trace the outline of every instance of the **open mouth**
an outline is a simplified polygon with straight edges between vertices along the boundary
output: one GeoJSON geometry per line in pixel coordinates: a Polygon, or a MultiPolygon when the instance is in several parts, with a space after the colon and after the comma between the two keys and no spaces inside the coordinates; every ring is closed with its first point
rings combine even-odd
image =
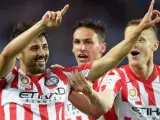
{"type": "Polygon", "coordinates": [[[132,56],[136,56],[140,54],[138,51],[133,51],[130,53],[132,56]]]}
{"type": "Polygon", "coordinates": [[[86,55],[78,55],[79,58],[88,58],[88,56],[86,55]]]}

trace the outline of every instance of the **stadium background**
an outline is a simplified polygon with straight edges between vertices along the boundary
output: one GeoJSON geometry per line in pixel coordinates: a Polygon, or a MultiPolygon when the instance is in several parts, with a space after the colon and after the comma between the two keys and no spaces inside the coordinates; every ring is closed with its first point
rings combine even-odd
{"type": "MultiPolygon", "coordinates": [[[[52,64],[60,64],[66,66],[76,65],[76,62],[73,53],[71,52],[72,48],[72,39],[73,27],[77,21],[85,18],[89,18],[103,21],[107,26],[107,39],[106,39],[108,50],[125,38],[123,36],[124,28],[127,22],[128,21],[134,19],[143,17],[147,10],[150,2],[150,0],[1,0],[0,3],[0,52],[9,41],[12,29],[15,24],[20,21],[39,20],[42,16],[47,10],[54,10],[52,11],[60,10],[66,3],[70,4],[70,7],[66,14],[63,18],[62,24],[56,29],[52,29],[48,30],[49,35],[50,37],[50,41],[48,41],[49,45],[50,52],[50,56],[48,64],[49,66],[52,64]]],[[[155,55],[154,62],[160,64],[160,50],[159,48],[155,55]]],[[[160,0],[155,0],[156,2],[154,8],[160,10],[160,0]]],[[[125,59],[120,65],[127,63],[127,59],[125,59]]]]}

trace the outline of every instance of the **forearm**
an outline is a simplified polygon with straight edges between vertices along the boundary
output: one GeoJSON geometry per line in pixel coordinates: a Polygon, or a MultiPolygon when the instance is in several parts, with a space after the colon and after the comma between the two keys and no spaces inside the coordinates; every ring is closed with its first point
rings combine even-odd
{"type": "Polygon", "coordinates": [[[107,105],[107,100],[105,100],[105,98],[99,95],[98,94],[96,91],[93,90],[88,93],[84,93],[88,98],[91,104],[97,108],[103,113],[107,112],[110,108],[108,104],[107,105]]]}
{"type": "Polygon", "coordinates": [[[139,27],[138,29],[124,40],[110,50],[106,55],[99,59],[94,61],[93,64],[93,65],[89,73],[88,78],[91,82],[92,81],[100,77],[111,69],[118,65],[129,53],[135,45],[137,42],[142,30],[139,27]]]}
{"type": "Polygon", "coordinates": [[[8,44],[4,49],[1,54],[3,56],[9,59],[12,59],[13,58],[20,52],[32,41],[40,34],[45,30],[45,26],[43,25],[41,21],[38,22],[32,27],[17,37],[8,44]]]}
{"type": "Polygon", "coordinates": [[[104,112],[103,112],[95,106],[92,105],[90,101],[87,97],[86,95],[78,93],[78,92],[73,91],[69,96],[69,99],[74,106],[84,113],[89,115],[95,118],[99,118],[104,112]],[[79,102],[80,101],[82,102],[79,102]]]}

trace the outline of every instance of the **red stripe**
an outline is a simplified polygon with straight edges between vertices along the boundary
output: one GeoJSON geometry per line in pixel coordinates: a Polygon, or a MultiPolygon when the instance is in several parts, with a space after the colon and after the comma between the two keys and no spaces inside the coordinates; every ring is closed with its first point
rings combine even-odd
{"type": "Polygon", "coordinates": [[[47,105],[46,104],[44,105],[45,104],[40,104],[39,107],[39,111],[41,119],[42,120],[48,120],[49,119],[48,116],[47,105]]]}
{"type": "Polygon", "coordinates": [[[16,120],[17,118],[16,110],[17,112],[16,104],[14,103],[10,103],[9,110],[10,108],[10,120],[16,120]]]}
{"type": "Polygon", "coordinates": [[[125,117],[124,120],[131,120],[131,118],[127,117],[125,117]]]}
{"type": "Polygon", "coordinates": [[[64,110],[63,112],[64,108],[64,103],[60,102],[56,103],[55,102],[56,115],[56,120],[60,120],[59,117],[60,110],[62,109],[62,116],[63,120],[64,120],[64,110]]]}
{"type": "Polygon", "coordinates": [[[104,115],[105,120],[118,120],[118,118],[116,114],[114,104],[111,109],[106,113],[104,115]]]}
{"type": "MultiPolygon", "coordinates": [[[[122,100],[124,102],[128,102],[128,97],[127,99],[128,94],[127,83],[126,82],[126,78],[124,74],[121,70],[117,69],[116,69],[122,79],[121,78],[121,83],[123,87],[121,94],[122,100]]],[[[124,69],[124,68],[123,67],[123,69],[124,69]]]]}
{"type": "Polygon", "coordinates": [[[7,82],[5,78],[4,78],[0,80],[0,120],[4,120],[5,118],[4,107],[2,105],[2,91],[5,86],[7,82]]]}
{"type": "Polygon", "coordinates": [[[150,83],[146,85],[144,85],[145,90],[148,94],[148,97],[149,105],[156,105],[156,102],[153,88],[151,83],[150,83]]]}
{"type": "Polygon", "coordinates": [[[15,77],[11,84],[11,88],[18,88],[18,71],[15,69],[13,69],[12,74],[16,76],[15,77]]]}
{"type": "Polygon", "coordinates": [[[117,94],[120,89],[122,85],[122,84],[121,80],[118,80],[115,85],[114,88],[114,93],[117,94]]]}
{"type": "Polygon", "coordinates": [[[29,104],[24,104],[23,106],[25,111],[24,114],[24,118],[25,116],[24,120],[33,120],[33,114],[31,109],[31,105],[29,104]]]}
{"type": "Polygon", "coordinates": [[[62,109],[61,107],[62,111],[62,120],[65,120],[65,113],[64,106],[64,102],[62,105],[62,109]]]}
{"type": "Polygon", "coordinates": [[[70,117],[69,119],[65,119],[67,120],[71,120],[70,117]]]}
{"type": "Polygon", "coordinates": [[[95,81],[94,82],[92,86],[93,89],[97,92],[103,91],[105,88],[101,89],[100,86],[103,81],[103,80],[106,75],[107,74],[104,75],[95,81]]]}
{"type": "Polygon", "coordinates": [[[43,94],[41,87],[39,83],[37,83],[35,84],[38,90],[38,92],[40,95],[44,95],[43,94]]]}
{"type": "Polygon", "coordinates": [[[82,120],[82,117],[81,116],[77,116],[76,119],[77,120],[82,120]]]}
{"type": "Polygon", "coordinates": [[[2,106],[0,106],[0,120],[5,120],[4,107],[2,106]]]}

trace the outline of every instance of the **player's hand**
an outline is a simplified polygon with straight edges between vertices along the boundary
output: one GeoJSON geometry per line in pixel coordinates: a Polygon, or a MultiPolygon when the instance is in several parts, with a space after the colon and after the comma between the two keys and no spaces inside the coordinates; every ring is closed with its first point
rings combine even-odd
{"type": "Polygon", "coordinates": [[[91,85],[86,79],[81,72],[75,71],[74,71],[69,75],[67,75],[69,82],[74,91],[78,92],[82,92],[84,94],[90,94],[92,91],[92,86],[91,85]]]}
{"type": "Polygon", "coordinates": [[[42,21],[43,25],[47,27],[47,28],[54,27],[54,28],[59,26],[62,20],[63,15],[65,14],[69,7],[68,3],[67,5],[65,5],[63,9],[60,11],[55,12],[53,11],[47,11],[42,18],[42,21]]]}
{"type": "Polygon", "coordinates": [[[152,0],[149,8],[148,11],[143,18],[140,23],[138,27],[139,27],[143,30],[148,28],[157,23],[159,23],[160,19],[159,14],[160,16],[160,12],[157,10],[153,10],[153,5],[154,7],[155,0],[152,0]]]}
{"type": "Polygon", "coordinates": [[[51,68],[55,69],[58,68],[64,68],[64,67],[58,64],[53,64],[55,65],[51,65],[51,68]]]}

